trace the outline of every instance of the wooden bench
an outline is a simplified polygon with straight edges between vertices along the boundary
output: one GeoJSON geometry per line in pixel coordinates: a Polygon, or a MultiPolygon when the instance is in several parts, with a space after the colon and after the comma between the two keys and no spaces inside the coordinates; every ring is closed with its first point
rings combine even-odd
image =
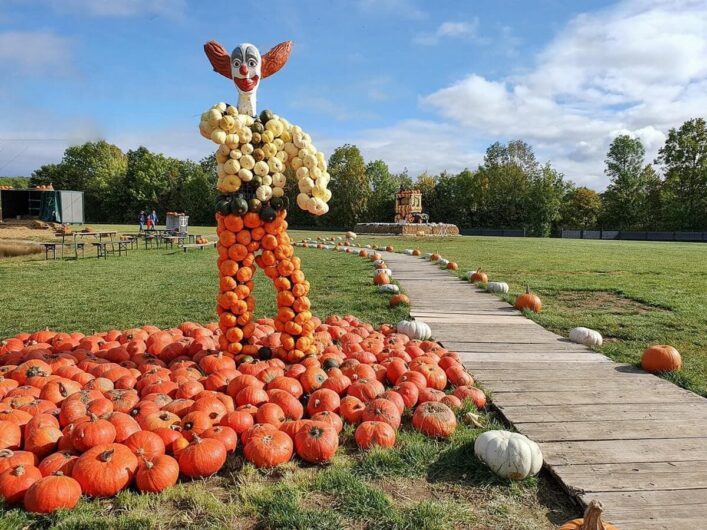
{"type": "Polygon", "coordinates": [[[93,242],[92,245],[96,248],[97,252],[97,258],[103,257],[105,260],[107,257],[108,250],[107,247],[108,243],[104,242],[93,242]]]}
{"type": "Polygon", "coordinates": [[[53,242],[45,242],[40,245],[44,246],[45,252],[45,260],[48,260],[48,251],[52,251],[53,255],[53,259],[56,259],[56,248],[57,246],[61,246],[61,243],[53,242]]]}
{"type": "Polygon", "coordinates": [[[162,243],[166,249],[168,245],[171,248],[173,248],[175,241],[179,240],[178,239],[177,236],[162,236],[162,243]]]}
{"type": "Polygon", "coordinates": [[[186,253],[188,249],[194,248],[198,248],[202,250],[206,247],[211,247],[215,245],[215,240],[214,242],[210,242],[201,244],[185,244],[181,247],[184,251],[186,253]]]}
{"type": "Polygon", "coordinates": [[[115,255],[117,246],[117,252],[120,257],[124,252],[127,256],[129,246],[132,242],[125,240],[124,241],[102,242],[93,242],[92,245],[96,248],[97,252],[97,258],[103,257],[106,260],[108,253],[115,255]]]}

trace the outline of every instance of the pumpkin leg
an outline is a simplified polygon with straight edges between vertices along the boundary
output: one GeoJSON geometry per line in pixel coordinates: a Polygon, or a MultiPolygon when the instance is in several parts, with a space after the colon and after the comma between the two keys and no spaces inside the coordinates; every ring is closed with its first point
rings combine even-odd
{"type": "Polygon", "coordinates": [[[219,242],[217,246],[219,256],[220,290],[217,307],[221,332],[219,344],[222,349],[234,354],[243,353],[253,354],[257,352],[253,337],[255,329],[254,316],[253,277],[257,264],[273,282],[277,291],[277,303],[278,311],[274,318],[275,329],[281,333],[281,344],[275,351],[279,357],[289,362],[297,361],[314,350],[313,337],[314,329],[308,296],[309,287],[287,232],[286,211],[282,210],[272,222],[264,222],[256,216],[244,217],[245,223],[235,218],[235,214],[217,215],[219,242]]]}

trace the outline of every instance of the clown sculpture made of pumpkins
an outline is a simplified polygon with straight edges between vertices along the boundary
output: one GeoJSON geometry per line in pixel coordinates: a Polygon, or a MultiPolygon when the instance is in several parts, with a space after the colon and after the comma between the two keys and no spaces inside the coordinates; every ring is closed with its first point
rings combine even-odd
{"type": "Polygon", "coordinates": [[[290,56],[292,41],[281,43],[262,56],[254,45],[247,43],[237,46],[230,54],[218,43],[211,41],[203,47],[215,71],[234,81],[239,95],[237,107],[220,102],[202,114],[199,127],[202,135],[219,145],[216,154],[218,195],[216,205],[218,265],[220,281],[217,309],[221,334],[219,339],[221,349],[235,355],[241,354],[266,356],[273,353],[284,360],[294,362],[315,351],[314,336],[315,323],[312,319],[308,295],[310,286],[303,273],[287,232],[286,220],[288,200],[284,193],[287,175],[296,178],[299,190],[297,206],[315,215],[326,214],[331,193],[327,188],[330,179],[324,155],[312,145],[310,135],[268,110],[256,114],[256,94],[260,81],[280,70],[290,56]],[[272,321],[273,335],[265,337],[255,337],[253,282],[256,266],[262,268],[276,288],[278,311],[272,321]]]}

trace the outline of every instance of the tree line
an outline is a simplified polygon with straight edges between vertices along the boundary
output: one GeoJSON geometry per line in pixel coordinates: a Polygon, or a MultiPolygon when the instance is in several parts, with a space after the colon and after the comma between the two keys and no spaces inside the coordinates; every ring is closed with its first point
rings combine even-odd
{"type": "MultiPolygon", "coordinates": [[[[532,235],[547,236],[561,229],[682,230],[707,230],[707,128],[704,119],[697,118],[669,131],[665,144],[654,161],[646,161],[644,147],[639,139],[626,135],[616,136],[606,154],[605,171],[610,183],[603,193],[575,185],[549,163],[539,163],[530,145],[521,140],[492,144],[486,151],[483,162],[474,170],[466,169],[458,173],[422,174],[413,179],[407,172],[393,173],[382,160],[366,162],[356,145],[345,145],[337,148],[329,159],[330,186],[333,195],[327,216],[316,218],[294,207],[289,209],[290,223],[295,226],[352,227],[358,222],[393,222],[395,194],[402,187],[417,187],[422,193],[423,208],[432,221],[453,223],[461,227],[524,228],[532,235]]],[[[142,147],[123,153],[119,148],[102,140],[67,148],[60,163],[43,165],[33,173],[29,185],[52,183],[56,189],[84,190],[85,216],[88,222],[134,223],[140,210],[156,208],[163,218],[165,211],[188,212],[191,224],[212,224],[215,198],[216,164],[213,155],[196,162],[168,157],[142,147]]],[[[293,204],[297,193],[296,179],[290,176],[286,191],[293,204]]]]}

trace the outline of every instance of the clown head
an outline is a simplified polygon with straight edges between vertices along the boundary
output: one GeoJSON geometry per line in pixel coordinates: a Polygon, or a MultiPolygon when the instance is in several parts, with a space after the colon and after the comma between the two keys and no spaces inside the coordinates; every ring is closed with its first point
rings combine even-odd
{"type": "Polygon", "coordinates": [[[255,46],[249,43],[245,43],[235,47],[231,54],[231,75],[240,93],[247,93],[254,92],[257,88],[260,79],[261,71],[261,59],[259,51],[255,46]]]}
{"type": "Polygon", "coordinates": [[[284,42],[276,46],[261,57],[259,50],[253,44],[244,43],[234,48],[230,56],[220,44],[212,40],[204,45],[205,52],[215,71],[233,80],[239,93],[238,108],[239,113],[255,116],[256,112],[256,93],[260,80],[265,78],[277,72],[288,60],[292,46],[291,40],[284,42]]]}

